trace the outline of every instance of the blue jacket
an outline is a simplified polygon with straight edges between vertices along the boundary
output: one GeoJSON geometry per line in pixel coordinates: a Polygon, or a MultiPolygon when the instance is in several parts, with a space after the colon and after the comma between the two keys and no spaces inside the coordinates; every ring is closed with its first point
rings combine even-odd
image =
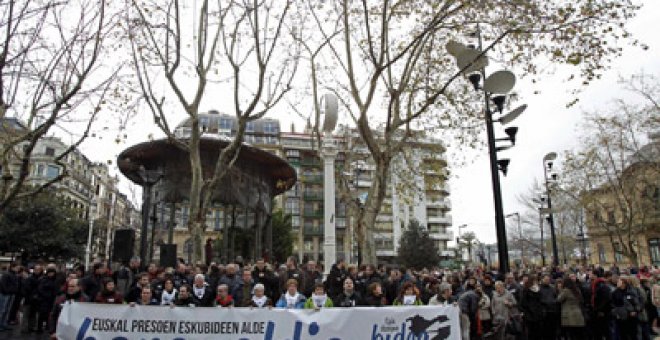
{"type": "MultiPolygon", "coordinates": [[[[305,296],[299,293],[298,292],[298,297],[295,303],[293,308],[296,309],[304,309],[304,305],[306,301],[306,300],[305,296]]],[[[285,292],[276,303],[275,307],[280,308],[289,308],[287,302],[286,298],[287,292],[285,292]]]]}

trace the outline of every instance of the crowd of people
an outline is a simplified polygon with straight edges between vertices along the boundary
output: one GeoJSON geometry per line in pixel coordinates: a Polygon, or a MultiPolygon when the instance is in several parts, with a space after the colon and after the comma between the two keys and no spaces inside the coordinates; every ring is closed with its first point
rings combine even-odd
{"type": "Polygon", "coordinates": [[[456,270],[433,268],[417,271],[396,266],[349,266],[342,260],[335,263],[326,279],[314,260],[299,266],[295,257],[289,257],[284,265],[272,265],[260,259],[253,263],[211,264],[192,266],[180,259],[175,268],[162,268],[153,263],[143,268],[138,257],[112,271],[103,263],[95,263],[86,274],[81,266],[68,270],[59,270],[55,264],[35,264],[28,268],[11,263],[0,278],[0,332],[19,326],[22,333],[47,333],[54,335],[62,304],[67,301],[91,302],[103,304],[157,305],[175,307],[232,307],[312,309],[371,306],[455,305],[460,309],[462,339],[540,339],[649,340],[654,336],[660,308],[660,269],[652,267],[620,269],[616,266],[606,269],[599,267],[521,268],[505,275],[479,268],[456,270]]]}

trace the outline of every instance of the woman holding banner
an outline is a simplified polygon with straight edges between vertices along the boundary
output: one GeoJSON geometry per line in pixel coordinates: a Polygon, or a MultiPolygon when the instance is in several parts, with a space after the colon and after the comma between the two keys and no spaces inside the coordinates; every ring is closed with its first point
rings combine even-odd
{"type": "Polygon", "coordinates": [[[278,308],[299,309],[303,309],[306,301],[306,297],[298,292],[298,282],[294,279],[290,279],[286,281],[287,291],[282,295],[276,304],[277,309],[278,308]]]}
{"type": "Polygon", "coordinates": [[[272,301],[269,297],[265,295],[265,285],[260,283],[256,283],[253,289],[253,295],[251,299],[250,306],[252,308],[266,308],[266,307],[270,308],[273,306],[272,301]]]}
{"type": "Polygon", "coordinates": [[[314,290],[310,298],[308,298],[304,306],[305,309],[314,309],[318,311],[322,308],[326,308],[333,307],[333,303],[331,299],[330,299],[325,292],[325,288],[323,283],[319,282],[314,285],[314,290]]]}

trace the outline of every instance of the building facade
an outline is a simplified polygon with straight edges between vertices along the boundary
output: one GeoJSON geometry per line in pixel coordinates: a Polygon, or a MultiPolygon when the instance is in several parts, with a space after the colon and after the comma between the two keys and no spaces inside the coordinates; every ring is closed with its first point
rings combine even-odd
{"type": "Polygon", "coordinates": [[[586,194],[586,198],[589,205],[586,210],[585,218],[588,231],[590,258],[590,262],[608,266],[615,264],[619,266],[651,265],[660,266],[660,134],[655,134],[651,139],[650,143],[644,146],[634,155],[630,158],[627,167],[621,172],[617,187],[606,184],[595,190],[586,194]],[[622,250],[623,242],[629,247],[631,243],[637,254],[637,263],[633,263],[629,256],[625,256],[622,250]]]}
{"type": "MultiPolygon", "coordinates": [[[[24,183],[25,188],[41,186],[56,179],[63,174],[61,179],[52,183],[48,188],[61,199],[61,203],[77,211],[81,219],[92,220],[93,235],[92,244],[92,258],[105,259],[110,256],[112,240],[115,229],[135,228],[137,224],[135,207],[125,194],[121,193],[118,187],[118,178],[109,174],[108,164],[93,162],[77,148],[70,150],[70,146],[57,137],[51,136],[45,136],[37,141],[30,156],[28,175],[24,183]]],[[[9,173],[3,172],[8,180],[4,185],[13,185],[12,181],[18,178],[23,155],[21,151],[26,146],[24,142],[16,144],[17,151],[6,164],[9,173]]],[[[7,118],[4,125],[10,124],[19,133],[25,133],[30,132],[26,126],[13,118],[7,118]]],[[[8,134],[4,128],[1,138],[3,142],[11,142],[11,138],[17,138],[18,134],[8,134]]]]}
{"type": "MultiPolygon", "coordinates": [[[[383,261],[392,261],[397,254],[399,240],[405,228],[413,218],[428,228],[430,235],[437,243],[442,255],[448,257],[454,256],[454,252],[448,249],[447,244],[453,238],[451,213],[450,191],[447,181],[447,163],[441,143],[428,138],[420,137],[406,150],[407,154],[394,162],[386,199],[377,220],[374,234],[377,248],[377,256],[383,261]],[[419,170],[411,172],[411,167],[419,170]]],[[[303,132],[282,131],[279,121],[274,119],[261,119],[247,123],[244,142],[284,158],[296,169],[298,181],[288,192],[276,198],[276,207],[291,215],[292,231],[294,240],[293,253],[301,260],[323,260],[324,211],[324,191],[323,162],[319,155],[319,141],[310,133],[309,125],[303,132]]],[[[335,162],[335,173],[345,177],[352,183],[353,195],[363,201],[373,179],[375,167],[356,132],[342,127],[336,134],[330,137],[337,148],[338,152],[335,162]]],[[[221,249],[218,253],[221,258],[234,258],[235,254],[227,253],[228,245],[236,241],[233,237],[229,240],[223,239],[222,232],[226,226],[244,225],[249,227],[253,223],[255,216],[241,213],[232,220],[230,208],[219,206],[210,209],[207,221],[207,239],[221,239],[221,249]]],[[[337,258],[344,258],[352,262],[356,261],[358,252],[352,220],[346,204],[336,195],[334,223],[336,236],[337,258]]],[[[235,117],[214,111],[199,116],[200,128],[204,137],[231,138],[235,135],[237,126],[235,117]]],[[[187,249],[186,206],[182,204],[176,210],[175,242],[178,246],[178,254],[185,258],[187,249]]],[[[185,138],[190,135],[190,125],[184,122],[175,131],[176,137],[185,138]]],[[[168,220],[166,211],[163,215],[163,221],[168,220]]],[[[334,190],[340,190],[338,184],[334,190]]]]}

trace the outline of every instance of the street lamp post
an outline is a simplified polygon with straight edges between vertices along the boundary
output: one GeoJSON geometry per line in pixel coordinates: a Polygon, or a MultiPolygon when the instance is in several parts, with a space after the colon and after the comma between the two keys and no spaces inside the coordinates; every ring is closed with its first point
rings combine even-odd
{"type": "Polygon", "coordinates": [[[331,266],[336,262],[336,231],[335,227],[336,223],[335,212],[335,160],[338,153],[337,147],[332,139],[331,134],[335,128],[338,117],[338,98],[332,94],[325,94],[322,98],[321,106],[322,111],[318,113],[322,116],[323,126],[322,128],[324,136],[321,152],[324,164],[324,239],[323,243],[324,259],[324,275],[327,277],[330,273],[331,266]]]}
{"type": "Polygon", "coordinates": [[[458,226],[458,236],[456,242],[457,240],[457,245],[461,260],[464,260],[464,256],[461,245],[461,230],[467,227],[467,224],[463,224],[458,226]]]}
{"type": "Polygon", "coordinates": [[[524,243],[522,230],[521,225],[521,221],[519,212],[516,212],[508,214],[504,217],[508,218],[516,216],[517,220],[517,224],[519,235],[519,242],[521,255],[521,263],[523,263],[524,259],[524,243]]]}
{"type": "Polygon", "coordinates": [[[551,239],[553,251],[553,266],[559,266],[558,250],[555,229],[553,213],[552,209],[551,192],[549,182],[548,171],[552,169],[553,161],[556,159],[557,155],[555,152],[550,152],[544,156],[543,160],[543,164],[545,184],[547,200],[548,221],[550,226],[551,239]]]}
{"type": "Polygon", "coordinates": [[[498,252],[499,268],[500,274],[509,273],[509,260],[499,174],[498,169],[506,176],[510,159],[497,159],[497,152],[505,150],[515,145],[517,127],[510,127],[504,130],[509,137],[496,139],[493,126],[495,121],[505,125],[516,119],[526,108],[525,104],[508,113],[494,120],[493,115],[502,113],[506,99],[506,95],[512,90],[515,84],[515,76],[511,72],[504,70],[495,72],[486,78],[485,68],[488,64],[488,60],[483,51],[480,30],[477,26],[478,49],[453,41],[448,42],[446,46],[448,52],[455,57],[460,71],[469,79],[475,90],[483,90],[485,106],[484,119],[485,117],[493,194],[498,252]],[[512,145],[502,146],[496,146],[496,141],[510,141],[512,145]],[[496,111],[491,110],[491,101],[496,105],[496,111]],[[481,79],[484,79],[483,86],[481,86],[481,79]]]}
{"type": "Polygon", "coordinates": [[[88,217],[89,221],[88,230],[88,237],[86,246],[85,257],[85,270],[89,270],[89,267],[91,259],[91,251],[92,237],[94,225],[94,219],[96,200],[92,198],[89,202],[88,217]]]}
{"type": "Polygon", "coordinates": [[[140,240],[140,259],[143,267],[147,267],[148,235],[148,228],[150,216],[151,196],[152,187],[162,178],[163,174],[161,170],[146,170],[143,166],[139,173],[142,180],[143,192],[142,215],[142,222],[140,240]]]}

